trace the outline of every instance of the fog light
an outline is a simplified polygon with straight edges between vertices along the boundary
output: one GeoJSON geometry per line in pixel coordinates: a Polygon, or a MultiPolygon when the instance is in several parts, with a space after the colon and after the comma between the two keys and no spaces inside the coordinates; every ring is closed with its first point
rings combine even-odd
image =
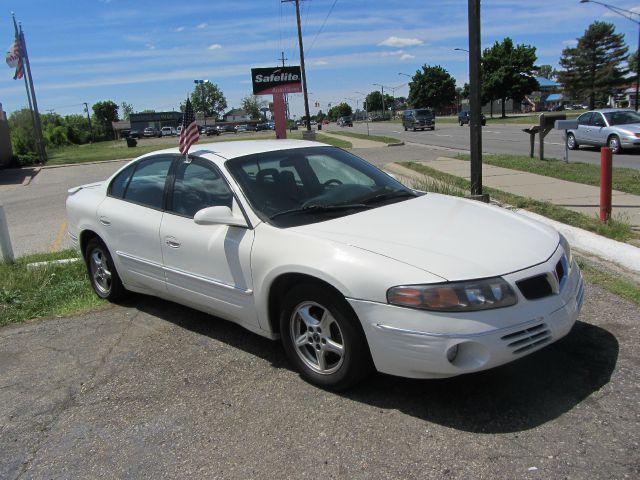
{"type": "Polygon", "coordinates": [[[446,355],[447,359],[451,364],[454,361],[458,353],[458,345],[454,345],[447,350],[446,355]]]}

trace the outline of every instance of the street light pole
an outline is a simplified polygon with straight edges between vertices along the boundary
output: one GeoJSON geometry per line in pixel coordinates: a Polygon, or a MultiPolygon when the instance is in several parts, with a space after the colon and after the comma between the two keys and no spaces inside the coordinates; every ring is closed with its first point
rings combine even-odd
{"type": "Polygon", "coordinates": [[[383,110],[382,117],[383,122],[385,119],[386,109],[385,111],[384,92],[384,85],[374,83],[373,85],[375,86],[379,86],[381,88],[382,102],[382,112],[383,110]]]}
{"type": "Polygon", "coordinates": [[[639,66],[640,62],[640,39],[640,13],[639,13],[595,0],[580,0],[580,3],[593,3],[598,4],[619,15],[624,17],[637,24],[639,29],[638,34],[638,49],[636,52],[636,66],[635,64],[636,72],[635,95],[635,110],[638,111],[639,107],[640,79],[640,70],[639,66]],[[634,19],[633,15],[637,16],[634,19]]]}
{"type": "Polygon", "coordinates": [[[367,128],[367,135],[370,135],[369,130],[368,109],[368,105],[366,100],[367,96],[367,94],[362,92],[357,91],[353,93],[355,93],[363,96],[363,106],[365,113],[365,117],[367,128]]]}

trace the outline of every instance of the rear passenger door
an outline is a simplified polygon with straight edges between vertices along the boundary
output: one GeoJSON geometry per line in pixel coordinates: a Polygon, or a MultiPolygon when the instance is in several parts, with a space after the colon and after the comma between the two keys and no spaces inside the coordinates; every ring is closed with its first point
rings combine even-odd
{"type": "Polygon", "coordinates": [[[588,112],[583,114],[578,117],[578,127],[575,131],[575,135],[576,141],[580,144],[591,144],[592,141],[591,136],[591,119],[594,113],[588,112]]]}
{"type": "Polygon", "coordinates": [[[98,208],[97,217],[103,228],[103,237],[112,256],[117,263],[118,271],[125,284],[148,289],[161,293],[166,291],[166,286],[163,269],[159,233],[165,202],[165,188],[174,156],[158,156],[144,159],[132,165],[116,176],[109,187],[108,195],[98,208]]]}

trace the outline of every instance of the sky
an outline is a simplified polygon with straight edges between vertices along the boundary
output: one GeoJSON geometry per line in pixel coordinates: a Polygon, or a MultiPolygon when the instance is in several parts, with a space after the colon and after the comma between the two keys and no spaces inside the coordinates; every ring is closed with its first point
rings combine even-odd
{"type": "MultiPolygon", "coordinates": [[[[225,94],[229,108],[240,107],[242,98],[252,93],[250,68],[276,66],[283,51],[286,65],[300,65],[294,3],[277,0],[75,0],[0,0],[0,38],[8,47],[13,41],[12,11],[24,29],[40,113],[51,111],[64,115],[83,113],[83,103],[93,104],[103,100],[132,104],[135,112],[150,109],[158,111],[178,110],[198,79],[214,82],[225,94]]],[[[468,81],[468,55],[454,48],[468,48],[467,0],[302,0],[301,5],[302,30],[311,115],[343,101],[360,108],[364,95],[385,85],[385,92],[407,97],[409,77],[424,65],[442,65],[456,80],[459,87],[468,81]]],[[[618,33],[623,33],[632,52],[638,43],[638,24],[593,3],[582,4],[577,0],[482,0],[481,5],[482,50],[509,36],[515,43],[535,46],[539,65],[548,64],[556,68],[563,49],[574,44],[594,20],[613,22],[618,33]]],[[[27,106],[24,80],[13,80],[13,72],[5,63],[0,70],[0,102],[8,113],[27,106]]],[[[290,95],[291,114],[304,115],[302,93],[290,95]]],[[[640,1],[616,0],[614,6],[640,12],[640,1]]]]}

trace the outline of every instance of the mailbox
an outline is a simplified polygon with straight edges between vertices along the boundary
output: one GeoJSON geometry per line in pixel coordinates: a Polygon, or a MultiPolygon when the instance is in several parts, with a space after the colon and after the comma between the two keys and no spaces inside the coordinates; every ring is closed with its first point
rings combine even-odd
{"type": "Polygon", "coordinates": [[[554,126],[555,129],[562,130],[577,129],[578,127],[578,121],[577,119],[573,119],[571,120],[556,120],[554,126]]]}

